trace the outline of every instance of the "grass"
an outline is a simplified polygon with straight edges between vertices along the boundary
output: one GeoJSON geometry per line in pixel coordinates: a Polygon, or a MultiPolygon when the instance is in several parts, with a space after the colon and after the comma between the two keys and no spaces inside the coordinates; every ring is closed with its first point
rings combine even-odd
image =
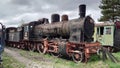
{"type": "Polygon", "coordinates": [[[3,68],[25,68],[25,66],[21,63],[20,63],[12,57],[10,55],[9,57],[7,53],[3,53],[3,64],[2,62],[3,68]]]}
{"type": "Polygon", "coordinates": [[[50,65],[54,68],[84,68],[82,67],[87,68],[97,68],[95,67],[102,68],[108,68],[108,64],[104,63],[101,59],[97,58],[99,57],[95,55],[92,56],[88,63],[75,63],[71,60],[67,60],[62,58],[57,58],[52,56],[48,54],[45,54],[45,55],[35,52],[22,51],[24,50],[20,51],[20,54],[25,57],[30,58],[30,59],[34,57],[34,56],[43,57],[42,60],[36,59],[38,60],[34,59],[33,60],[37,61],[35,62],[43,63],[41,64],[46,65],[46,63],[47,62],[41,61],[45,59],[50,61],[48,61],[49,65],[50,65]]]}
{"type": "MultiPolygon", "coordinates": [[[[48,54],[45,54],[45,55],[35,52],[31,52],[23,50],[19,50],[20,54],[25,57],[31,59],[36,62],[41,64],[45,66],[45,67],[42,68],[44,68],[47,66],[52,68],[119,68],[120,66],[120,62],[116,63],[114,63],[111,61],[110,60],[102,61],[103,60],[98,57],[99,56],[94,55],[89,59],[88,63],[75,63],[71,60],[67,60],[62,58],[57,58],[52,56],[48,54]]],[[[112,54],[118,59],[120,59],[120,52],[116,53],[112,54]]],[[[6,66],[5,68],[7,68],[6,66]]],[[[14,68],[13,66],[12,68],[14,68]]]]}
{"type": "Polygon", "coordinates": [[[105,62],[108,64],[109,68],[120,68],[120,57],[120,52],[116,53],[113,53],[113,54],[119,61],[118,63],[115,63],[108,61],[105,62]]]}

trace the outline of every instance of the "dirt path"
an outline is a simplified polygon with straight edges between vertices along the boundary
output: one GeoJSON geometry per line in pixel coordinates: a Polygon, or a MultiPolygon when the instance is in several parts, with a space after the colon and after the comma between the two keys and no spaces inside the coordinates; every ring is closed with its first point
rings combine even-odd
{"type": "Polygon", "coordinates": [[[5,50],[6,54],[7,52],[9,56],[11,56],[21,63],[22,63],[27,66],[25,67],[28,68],[53,68],[53,66],[51,65],[45,65],[41,63],[34,62],[33,60],[26,58],[22,56],[16,51],[12,50],[8,48],[5,48],[4,52],[5,50]]]}

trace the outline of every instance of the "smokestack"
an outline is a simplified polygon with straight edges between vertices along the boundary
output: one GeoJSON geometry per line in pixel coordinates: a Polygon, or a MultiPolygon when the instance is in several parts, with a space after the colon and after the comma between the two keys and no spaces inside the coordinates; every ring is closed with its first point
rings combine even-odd
{"type": "Polygon", "coordinates": [[[86,13],[86,5],[85,4],[81,4],[79,7],[79,14],[81,18],[85,17],[86,13]]]}
{"type": "Polygon", "coordinates": [[[52,14],[51,17],[51,23],[58,22],[60,21],[60,15],[58,14],[52,14]]]}
{"type": "Polygon", "coordinates": [[[68,15],[62,15],[61,17],[62,21],[68,21],[68,15]]]}

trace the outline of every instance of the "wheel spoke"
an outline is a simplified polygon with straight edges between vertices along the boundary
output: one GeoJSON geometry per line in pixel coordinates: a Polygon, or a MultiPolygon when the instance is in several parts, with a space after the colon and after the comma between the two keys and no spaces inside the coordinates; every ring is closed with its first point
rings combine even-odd
{"type": "Polygon", "coordinates": [[[43,44],[38,44],[37,46],[37,50],[39,53],[43,53],[44,48],[43,44]]]}
{"type": "Polygon", "coordinates": [[[50,54],[55,57],[59,57],[61,55],[58,53],[53,53],[51,52],[50,54]]]}
{"type": "Polygon", "coordinates": [[[84,58],[84,56],[82,52],[78,52],[80,53],[73,53],[72,58],[74,62],[79,63],[77,62],[82,62],[84,58]]]}

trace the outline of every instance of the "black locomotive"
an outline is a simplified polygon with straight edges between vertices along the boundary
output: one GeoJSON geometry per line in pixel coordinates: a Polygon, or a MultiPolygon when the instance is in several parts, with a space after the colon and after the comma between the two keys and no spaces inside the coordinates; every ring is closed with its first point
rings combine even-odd
{"type": "Polygon", "coordinates": [[[37,50],[40,52],[45,53],[50,53],[56,56],[64,55],[67,56],[72,57],[74,61],[87,61],[87,60],[90,56],[90,54],[93,54],[97,52],[97,51],[100,47],[100,43],[96,42],[93,42],[93,37],[92,37],[94,33],[94,20],[89,16],[85,16],[86,10],[86,5],[83,4],[79,6],[79,8],[80,14],[79,12],[80,17],[72,20],[68,20],[68,16],[67,15],[63,15],[62,17],[62,21],[60,21],[60,17],[59,14],[53,14],[51,17],[52,19],[50,24],[47,18],[44,18],[37,21],[29,22],[31,23],[20,25],[22,26],[17,28],[13,27],[10,27],[6,29],[6,41],[7,45],[20,48],[24,49],[37,50]]]}

